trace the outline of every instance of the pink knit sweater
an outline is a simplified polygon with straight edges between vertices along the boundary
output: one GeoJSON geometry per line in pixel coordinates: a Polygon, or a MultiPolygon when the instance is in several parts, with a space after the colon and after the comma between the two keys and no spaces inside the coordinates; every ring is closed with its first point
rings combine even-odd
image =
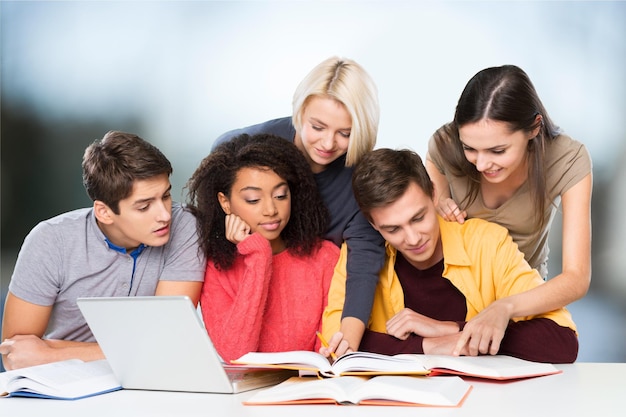
{"type": "Polygon", "coordinates": [[[201,310],[207,330],[218,352],[226,362],[253,351],[315,350],[319,348],[315,332],[321,329],[321,319],[323,310],[327,304],[327,294],[339,253],[339,249],[329,241],[325,241],[317,252],[305,258],[295,256],[287,250],[273,256],[269,242],[259,234],[255,233],[237,245],[239,255],[231,269],[224,271],[217,270],[212,262],[208,262],[201,298],[201,310]]]}

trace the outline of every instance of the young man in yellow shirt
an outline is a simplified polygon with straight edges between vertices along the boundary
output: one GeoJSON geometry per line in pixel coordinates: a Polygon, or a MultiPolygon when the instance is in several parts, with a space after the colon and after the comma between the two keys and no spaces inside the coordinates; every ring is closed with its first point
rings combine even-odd
{"type": "Polygon", "coordinates": [[[387,241],[386,263],[380,272],[371,317],[359,346],[354,346],[338,332],[345,295],[346,247],[342,249],[329,294],[329,304],[324,312],[323,332],[330,346],[319,351],[327,355],[356,349],[389,354],[405,353],[449,354],[453,355],[504,354],[541,362],[566,363],[575,361],[578,350],[576,326],[565,308],[530,317],[507,309],[506,297],[534,288],[544,282],[538,272],[530,267],[504,227],[478,219],[471,219],[462,224],[447,222],[438,216],[434,204],[434,188],[419,156],[410,150],[379,149],[368,154],[354,170],[353,185],[355,196],[364,215],[387,241]],[[488,318],[478,331],[474,330],[466,343],[459,343],[465,323],[482,313],[488,318]]]}

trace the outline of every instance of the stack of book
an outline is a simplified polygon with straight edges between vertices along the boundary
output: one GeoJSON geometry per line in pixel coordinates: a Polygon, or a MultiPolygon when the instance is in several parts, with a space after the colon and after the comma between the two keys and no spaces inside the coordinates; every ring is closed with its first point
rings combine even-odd
{"type": "Polygon", "coordinates": [[[232,362],[251,366],[300,370],[302,376],[292,378],[278,385],[258,392],[243,403],[249,405],[272,404],[308,404],[323,403],[377,405],[409,405],[455,407],[460,406],[471,390],[471,384],[459,376],[495,380],[514,380],[554,374],[561,372],[551,364],[537,363],[502,355],[495,356],[459,357],[439,355],[405,354],[392,356],[363,352],[354,352],[342,356],[332,363],[319,353],[306,351],[264,353],[254,352],[247,354],[232,362]],[[310,378],[314,374],[319,378],[310,378]]]}

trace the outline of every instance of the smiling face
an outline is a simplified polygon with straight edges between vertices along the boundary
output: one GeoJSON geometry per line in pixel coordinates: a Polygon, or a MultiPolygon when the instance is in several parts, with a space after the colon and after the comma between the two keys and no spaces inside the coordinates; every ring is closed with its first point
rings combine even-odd
{"type": "Polygon", "coordinates": [[[115,214],[110,208],[100,201],[94,202],[94,208],[99,225],[103,232],[111,242],[130,251],[142,244],[157,247],[166,244],[170,236],[172,207],[171,186],[167,173],[152,178],[134,181],[132,191],[130,196],[119,201],[119,214],[115,214]]]}
{"type": "Polygon", "coordinates": [[[328,165],[347,152],[349,143],[352,124],[352,120],[350,115],[343,104],[333,99],[315,96],[309,100],[302,113],[302,126],[295,139],[295,144],[304,154],[314,173],[322,172],[328,165]]]}
{"type": "Polygon", "coordinates": [[[427,269],[440,261],[443,257],[438,220],[433,200],[412,180],[403,195],[395,201],[383,207],[371,208],[370,215],[374,228],[380,232],[384,239],[400,252],[413,266],[421,270],[427,269]]]}
{"type": "Polygon", "coordinates": [[[289,221],[291,209],[291,199],[289,187],[286,181],[270,169],[264,169],[247,167],[239,170],[228,197],[221,193],[218,196],[223,209],[226,214],[235,214],[250,226],[251,233],[257,232],[267,239],[277,253],[280,246],[284,246],[280,235],[289,221]]]}
{"type": "Polygon", "coordinates": [[[484,180],[490,183],[500,183],[511,182],[517,185],[527,178],[527,152],[528,142],[537,134],[519,130],[512,133],[506,122],[484,119],[478,122],[467,124],[459,128],[459,134],[467,160],[476,166],[477,170],[481,173],[484,180]]]}

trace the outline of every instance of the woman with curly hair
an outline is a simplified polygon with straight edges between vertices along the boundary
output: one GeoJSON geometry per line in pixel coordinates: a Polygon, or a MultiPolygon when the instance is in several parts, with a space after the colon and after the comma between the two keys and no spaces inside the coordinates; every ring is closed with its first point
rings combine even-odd
{"type": "Polygon", "coordinates": [[[327,303],[328,289],[340,251],[333,243],[323,239],[328,223],[328,214],[306,160],[296,146],[276,136],[264,134],[251,136],[243,134],[220,145],[203,160],[187,184],[190,210],[197,216],[201,248],[207,259],[207,268],[200,300],[203,318],[208,332],[219,353],[226,362],[252,351],[318,350],[316,333],[321,327],[322,312],[327,303]]]}

